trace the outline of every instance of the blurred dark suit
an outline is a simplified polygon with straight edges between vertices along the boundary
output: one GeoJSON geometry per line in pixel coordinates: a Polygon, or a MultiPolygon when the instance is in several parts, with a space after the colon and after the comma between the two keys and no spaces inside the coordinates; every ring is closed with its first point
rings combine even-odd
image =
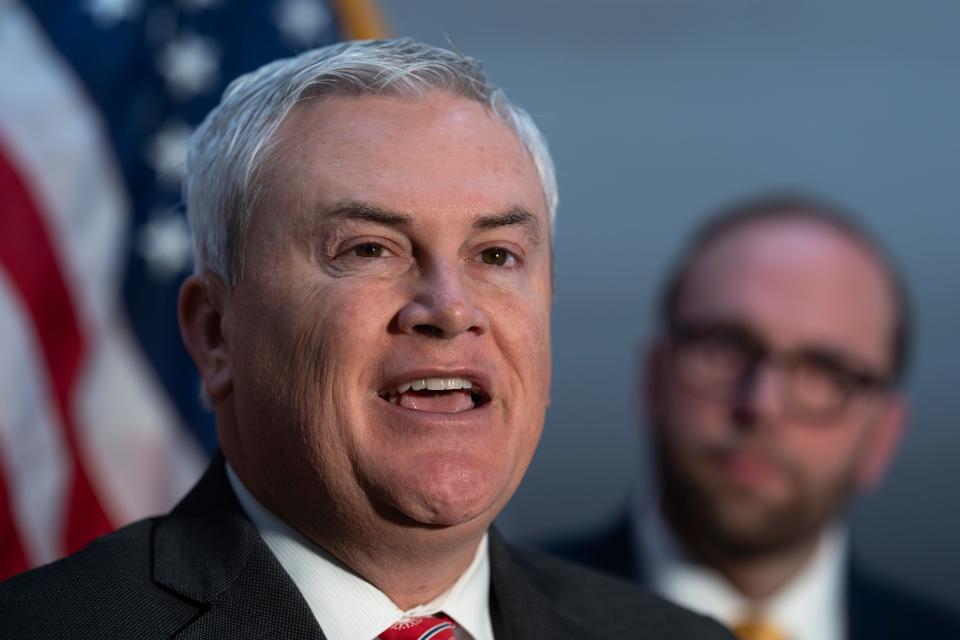
{"type": "MultiPolygon", "coordinates": [[[[848,564],[846,586],[847,592],[848,640],[904,640],[918,638],[960,638],[960,616],[937,605],[921,599],[870,575],[854,560],[848,564]]],[[[641,558],[635,547],[636,531],[631,519],[625,514],[612,526],[581,537],[571,537],[548,544],[547,549],[554,554],[612,575],[643,583],[645,579],[641,558]]]]}

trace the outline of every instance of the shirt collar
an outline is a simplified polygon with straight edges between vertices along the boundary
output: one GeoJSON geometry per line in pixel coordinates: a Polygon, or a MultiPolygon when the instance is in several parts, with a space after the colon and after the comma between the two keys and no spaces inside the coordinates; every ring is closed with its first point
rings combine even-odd
{"type": "Polygon", "coordinates": [[[839,524],[826,529],[811,560],[786,584],[766,602],[756,603],[743,596],[719,572],[691,561],[665,522],[659,510],[648,506],[635,514],[635,547],[651,588],[664,597],[693,610],[716,618],[730,626],[751,612],[760,615],[783,630],[791,640],[842,640],[846,625],[843,581],[847,552],[847,531],[839,524]]]}
{"type": "Polygon", "coordinates": [[[227,463],[228,479],[242,507],[268,546],[303,596],[327,638],[331,640],[370,640],[399,620],[408,617],[430,615],[443,611],[457,622],[457,640],[494,640],[489,608],[490,571],[487,534],[482,538],[471,564],[450,588],[428,603],[403,611],[392,602],[387,595],[355,573],[322,548],[311,541],[269,511],[253,497],[227,463]]]}

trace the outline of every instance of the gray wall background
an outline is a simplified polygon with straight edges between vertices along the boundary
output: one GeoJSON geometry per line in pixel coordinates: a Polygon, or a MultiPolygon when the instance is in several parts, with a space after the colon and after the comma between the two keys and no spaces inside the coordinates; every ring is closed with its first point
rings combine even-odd
{"type": "Polygon", "coordinates": [[[652,330],[652,304],[660,279],[684,236],[712,207],[756,190],[782,186],[814,189],[857,210],[903,264],[917,308],[917,346],[909,385],[913,406],[911,432],[885,487],[859,504],[854,517],[854,541],[869,565],[960,608],[960,485],[956,474],[960,452],[958,375],[960,234],[960,3],[949,0],[806,0],[634,0],[490,0],[483,2],[424,0],[380,0],[393,31],[440,45],[450,43],[483,61],[491,77],[536,117],[549,139],[559,172],[561,201],[556,246],[557,295],[554,312],[554,397],[541,447],[518,494],[500,518],[501,527],[513,538],[536,538],[588,527],[615,516],[634,485],[646,486],[646,465],[634,398],[636,347],[652,330]]]}

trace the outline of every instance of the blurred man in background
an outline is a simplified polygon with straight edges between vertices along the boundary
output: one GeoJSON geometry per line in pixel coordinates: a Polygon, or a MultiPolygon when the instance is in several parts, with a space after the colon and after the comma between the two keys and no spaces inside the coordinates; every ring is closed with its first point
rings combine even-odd
{"type": "Polygon", "coordinates": [[[643,391],[661,500],[657,504],[639,505],[612,532],[559,545],[558,552],[616,574],[644,581],[666,597],[727,622],[743,639],[823,640],[934,637],[960,637],[958,619],[870,578],[850,559],[843,516],[852,499],[880,483],[901,441],[906,415],[901,386],[909,345],[909,310],[901,278],[882,249],[847,216],[827,204],[803,197],[779,195],[754,200],[719,214],[698,231],[669,278],[661,306],[661,331],[648,353],[643,391]]]}

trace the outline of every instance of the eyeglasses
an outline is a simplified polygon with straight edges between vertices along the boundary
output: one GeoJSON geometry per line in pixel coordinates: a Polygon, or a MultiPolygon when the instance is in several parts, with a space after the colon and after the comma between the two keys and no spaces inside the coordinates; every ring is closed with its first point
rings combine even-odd
{"type": "Polygon", "coordinates": [[[859,393],[884,389],[893,385],[890,377],[870,372],[851,363],[842,355],[820,348],[804,348],[787,351],[775,350],[749,328],[731,323],[697,324],[677,324],[671,329],[672,367],[678,383],[690,392],[707,399],[732,402],[749,393],[761,364],[776,366],[779,371],[778,390],[783,410],[790,415],[815,421],[835,417],[843,412],[853,397],[859,393]]]}

